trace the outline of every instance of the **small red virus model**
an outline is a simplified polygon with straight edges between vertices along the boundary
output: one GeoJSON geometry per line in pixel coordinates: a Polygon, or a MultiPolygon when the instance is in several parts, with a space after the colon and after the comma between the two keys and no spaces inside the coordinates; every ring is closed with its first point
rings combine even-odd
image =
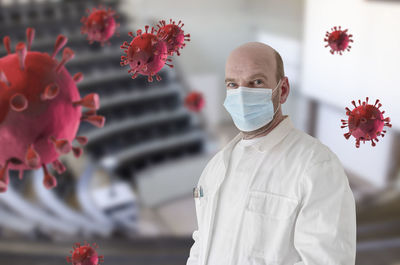
{"type": "Polygon", "coordinates": [[[165,20],[160,20],[158,26],[157,24],[158,30],[157,35],[159,39],[165,41],[167,44],[167,51],[169,55],[173,55],[176,52],[178,56],[180,55],[179,50],[186,46],[187,45],[183,42],[186,41],[190,41],[190,34],[185,35],[183,30],[181,28],[185,25],[179,21],[177,25],[175,22],[170,19],[170,23],[166,24],[165,20]]]}
{"type": "Polygon", "coordinates": [[[97,265],[103,262],[104,261],[103,256],[99,256],[95,249],[99,247],[94,243],[91,247],[90,244],[89,244],[85,242],[83,246],[80,245],[80,243],[76,243],[73,247],[74,250],[69,252],[73,255],[69,256],[71,257],[67,257],[67,262],[72,263],[72,265],[97,265]]]}
{"type": "Polygon", "coordinates": [[[91,10],[87,9],[88,17],[82,17],[81,21],[83,25],[81,29],[81,34],[87,34],[87,38],[91,44],[95,41],[99,42],[103,45],[114,35],[116,28],[120,25],[115,22],[115,12],[111,8],[107,8],[100,6],[98,9],[94,8],[91,10]]]}
{"type": "Polygon", "coordinates": [[[195,112],[199,112],[204,106],[205,102],[202,94],[198,92],[190,92],[186,97],[184,101],[184,105],[190,110],[195,112]]]}
{"type": "Polygon", "coordinates": [[[172,68],[174,66],[165,62],[167,61],[171,62],[173,60],[167,58],[167,46],[165,42],[158,39],[154,32],[153,26],[150,33],[148,33],[149,26],[147,24],[145,27],[146,34],[142,32],[139,28],[136,38],[131,31],[129,34],[133,39],[130,44],[125,41],[121,47],[126,55],[127,56],[121,56],[121,66],[129,65],[130,70],[127,72],[132,73],[132,79],[136,78],[138,74],[147,75],[149,83],[153,81],[152,75],[156,75],[157,82],[161,80],[161,77],[157,74],[165,64],[172,68]]]}
{"type": "Polygon", "coordinates": [[[35,32],[33,28],[27,28],[27,46],[21,42],[16,45],[16,53],[11,53],[11,41],[7,35],[3,40],[8,55],[0,59],[0,147],[0,192],[6,192],[9,181],[8,169],[20,170],[20,178],[22,178],[23,170],[43,168],[44,172],[44,184],[46,188],[51,188],[57,185],[56,178],[48,172],[46,164],[51,163],[54,169],[60,174],[65,171],[65,167],[57,158],[62,154],[66,154],[72,150],[75,156],[79,157],[83,150],[79,147],[72,147],[71,144],[74,139],[81,145],[86,144],[87,138],[83,136],[75,137],[81,120],[87,121],[98,127],[102,127],[105,121],[104,117],[96,115],[95,110],[99,108],[99,98],[97,94],[90,94],[81,99],[76,83],[83,79],[83,75],[78,73],[72,77],[64,66],[66,62],[74,57],[73,51],[68,48],[64,48],[61,62],[56,62],[55,55],[63,48],[67,41],[66,37],[59,35],[52,54],[30,51],[35,32]],[[81,107],[90,108],[88,112],[81,114],[81,107]]]}
{"type": "Polygon", "coordinates": [[[390,123],[390,117],[384,118],[383,115],[386,111],[380,111],[379,109],[382,105],[377,98],[375,105],[368,104],[368,98],[367,96],[366,101],[362,102],[359,99],[359,106],[356,106],[355,101],[351,101],[355,108],[352,110],[346,107],[346,115],[349,116],[348,120],[341,120],[342,124],[341,128],[349,127],[349,132],[344,134],[345,138],[348,139],[351,135],[356,138],[356,147],[359,148],[360,142],[371,141],[372,147],[377,144],[373,141],[380,142],[377,138],[379,136],[385,137],[384,136],[386,132],[383,128],[384,126],[391,127],[393,126],[390,123]]]}
{"type": "Polygon", "coordinates": [[[327,30],[324,41],[328,43],[328,44],[324,46],[326,47],[330,46],[331,50],[330,49],[331,54],[338,53],[341,55],[345,50],[350,51],[351,46],[349,46],[349,43],[354,41],[350,38],[354,36],[352,35],[347,33],[349,29],[343,30],[342,31],[340,26],[338,27],[334,27],[330,29],[333,31],[329,32],[327,30]]]}

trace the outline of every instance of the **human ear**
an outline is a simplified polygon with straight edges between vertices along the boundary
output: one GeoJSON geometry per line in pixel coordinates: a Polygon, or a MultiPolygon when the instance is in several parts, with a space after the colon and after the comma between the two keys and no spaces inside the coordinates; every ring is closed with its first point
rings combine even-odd
{"type": "Polygon", "coordinates": [[[290,86],[288,78],[285,76],[283,79],[281,87],[281,92],[280,103],[282,104],[286,102],[288,95],[289,97],[290,90],[290,86]]]}

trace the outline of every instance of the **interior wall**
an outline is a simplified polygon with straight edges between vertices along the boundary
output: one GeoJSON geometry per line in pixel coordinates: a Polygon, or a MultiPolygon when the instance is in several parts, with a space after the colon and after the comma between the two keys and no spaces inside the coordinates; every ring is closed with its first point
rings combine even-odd
{"type": "Polygon", "coordinates": [[[400,36],[396,33],[400,25],[400,3],[388,1],[353,0],[305,0],[305,24],[304,31],[301,90],[304,94],[317,100],[319,105],[316,126],[316,136],[336,153],[346,168],[378,187],[384,187],[391,174],[390,170],[393,162],[392,152],[395,130],[400,128],[400,106],[397,102],[400,94],[396,88],[400,81],[400,77],[397,73],[400,41],[400,36]],[[393,127],[388,129],[388,133],[374,148],[369,141],[358,149],[354,146],[355,138],[345,140],[343,136],[348,130],[340,128],[341,124],[340,120],[346,118],[344,107],[353,108],[351,101],[360,99],[363,101],[368,96],[373,104],[379,98],[384,106],[380,109],[386,111],[385,116],[391,116],[393,127]],[[337,54],[332,55],[323,40],[326,31],[339,25],[353,35],[354,42],[350,51],[345,53],[341,56],[337,54]]]}
{"type": "Polygon", "coordinates": [[[343,109],[350,104],[352,100],[364,100],[368,96],[373,101],[380,99],[387,114],[391,117],[394,128],[400,129],[400,105],[398,101],[400,93],[397,88],[400,81],[400,76],[398,72],[398,63],[400,56],[400,35],[396,33],[400,27],[400,2],[391,1],[347,0],[306,0],[305,17],[303,75],[303,91],[308,95],[343,109]],[[351,51],[345,53],[341,56],[337,54],[331,55],[324,41],[325,32],[334,26],[341,26],[354,36],[351,51]]]}
{"type": "Polygon", "coordinates": [[[316,136],[319,140],[330,148],[339,158],[345,168],[350,172],[362,178],[377,187],[381,188],[386,185],[391,173],[392,159],[392,153],[391,148],[396,138],[393,131],[388,131],[387,135],[383,139],[379,141],[374,148],[369,141],[360,144],[360,148],[355,148],[355,139],[352,137],[346,141],[343,135],[349,130],[340,128],[340,121],[343,117],[343,111],[339,110],[334,106],[325,104],[319,104],[316,125],[316,136]]]}

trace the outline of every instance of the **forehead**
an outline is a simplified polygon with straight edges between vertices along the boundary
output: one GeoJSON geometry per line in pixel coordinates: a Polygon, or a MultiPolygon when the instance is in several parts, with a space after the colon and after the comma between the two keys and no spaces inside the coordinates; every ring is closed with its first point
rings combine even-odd
{"type": "Polygon", "coordinates": [[[226,63],[225,72],[225,77],[231,79],[245,79],[249,77],[253,76],[257,74],[261,74],[265,75],[269,79],[274,79],[276,71],[276,62],[274,54],[270,52],[255,50],[251,50],[249,51],[244,51],[232,52],[228,58],[226,63]]]}

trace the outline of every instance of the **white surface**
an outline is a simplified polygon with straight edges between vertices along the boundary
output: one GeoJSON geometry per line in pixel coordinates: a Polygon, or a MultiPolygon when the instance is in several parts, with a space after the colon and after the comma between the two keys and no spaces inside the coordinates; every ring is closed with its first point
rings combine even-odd
{"type": "Polygon", "coordinates": [[[18,192],[11,186],[9,186],[7,192],[1,194],[0,199],[0,203],[4,205],[19,216],[21,216],[23,219],[32,223],[39,227],[41,231],[55,237],[59,235],[64,237],[66,236],[73,237],[77,235],[79,231],[79,227],[51,214],[44,209],[37,205],[27,200],[18,192]]]}
{"type": "Polygon", "coordinates": [[[400,56],[400,35],[396,33],[400,27],[400,3],[388,1],[344,0],[307,0],[305,11],[304,51],[302,85],[304,92],[308,95],[342,108],[349,105],[352,100],[364,99],[368,95],[373,102],[377,98],[382,101],[383,109],[392,120],[395,128],[400,128],[400,106],[398,102],[400,94],[398,87],[400,76],[398,72],[398,63],[400,56]],[[353,34],[354,43],[351,44],[352,48],[350,52],[345,52],[342,56],[330,54],[329,49],[324,47],[326,43],[323,40],[326,32],[334,26],[340,26],[349,29],[349,33],[353,34]]]}
{"type": "MultiPolygon", "coordinates": [[[[261,137],[240,141],[234,146],[230,156],[229,165],[222,185],[219,192],[219,198],[216,202],[217,206],[215,213],[214,226],[212,232],[208,264],[229,264],[229,255],[221,255],[221,253],[228,253],[235,245],[234,234],[229,231],[241,225],[241,219],[237,217],[241,216],[241,208],[239,206],[248,193],[248,187],[251,180],[250,171],[255,165],[256,158],[250,146],[255,145],[265,140],[268,136],[261,137]]],[[[260,153],[255,154],[260,156],[260,153]]]]}
{"type": "Polygon", "coordinates": [[[192,193],[192,190],[196,185],[201,173],[209,160],[211,159],[210,155],[206,154],[195,157],[191,157],[157,166],[141,172],[136,175],[138,187],[138,195],[144,206],[153,207],[159,205],[192,193]]]}
{"type": "Polygon", "coordinates": [[[118,182],[110,186],[99,188],[93,189],[92,193],[93,199],[96,205],[100,208],[105,210],[125,204],[130,203],[134,204],[136,200],[135,195],[129,185],[129,184],[122,182],[118,182]]]}
{"type": "Polygon", "coordinates": [[[196,215],[193,196],[191,195],[186,196],[181,199],[175,201],[166,205],[160,207],[156,209],[157,213],[161,220],[169,229],[169,234],[176,236],[186,236],[190,235],[197,226],[196,215]]]}
{"type": "Polygon", "coordinates": [[[299,81],[300,62],[301,50],[300,42],[298,39],[280,35],[278,35],[262,31],[257,34],[258,36],[258,41],[266,44],[270,46],[280,53],[284,64],[285,75],[288,76],[289,80],[292,85],[298,83],[299,81]]]}
{"type": "Polygon", "coordinates": [[[366,144],[361,143],[358,149],[355,146],[355,138],[352,137],[346,140],[343,134],[348,132],[348,128],[340,129],[341,124],[340,120],[346,117],[340,110],[324,105],[320,105],[318,111],[318,118],[316,122],[317,126],[316,131],[316,135],[318,139],[329,147],[339,158],[345,168],[362,177],[373,184],[378,187],[383,187],[386,183],[390,168],[389,164],[391,160],[391,146],[394,140],[393,134],[391,134],[392,130],[388,130],[388,132],[384,138],[379,137],[379,141],[375,147],[372,147],[370,141],[366,141],[366,144]]]}
{"type": "Polygon", "coordinates": [[[77,211],[70,207],[62,200],[58,197],[54,190],[48,189],[43,185],[43,169],[33,171],[33,187],[37,198],[44,207],[44,208],[57,217],[70,225],[73,225],[79,228],[85,236],[96,234],[104,236],[109,236],[111,231],[109,229],[105,229],[104,225],[98,223],[93,220],[89,218],[82,212],[77,211]]]}

